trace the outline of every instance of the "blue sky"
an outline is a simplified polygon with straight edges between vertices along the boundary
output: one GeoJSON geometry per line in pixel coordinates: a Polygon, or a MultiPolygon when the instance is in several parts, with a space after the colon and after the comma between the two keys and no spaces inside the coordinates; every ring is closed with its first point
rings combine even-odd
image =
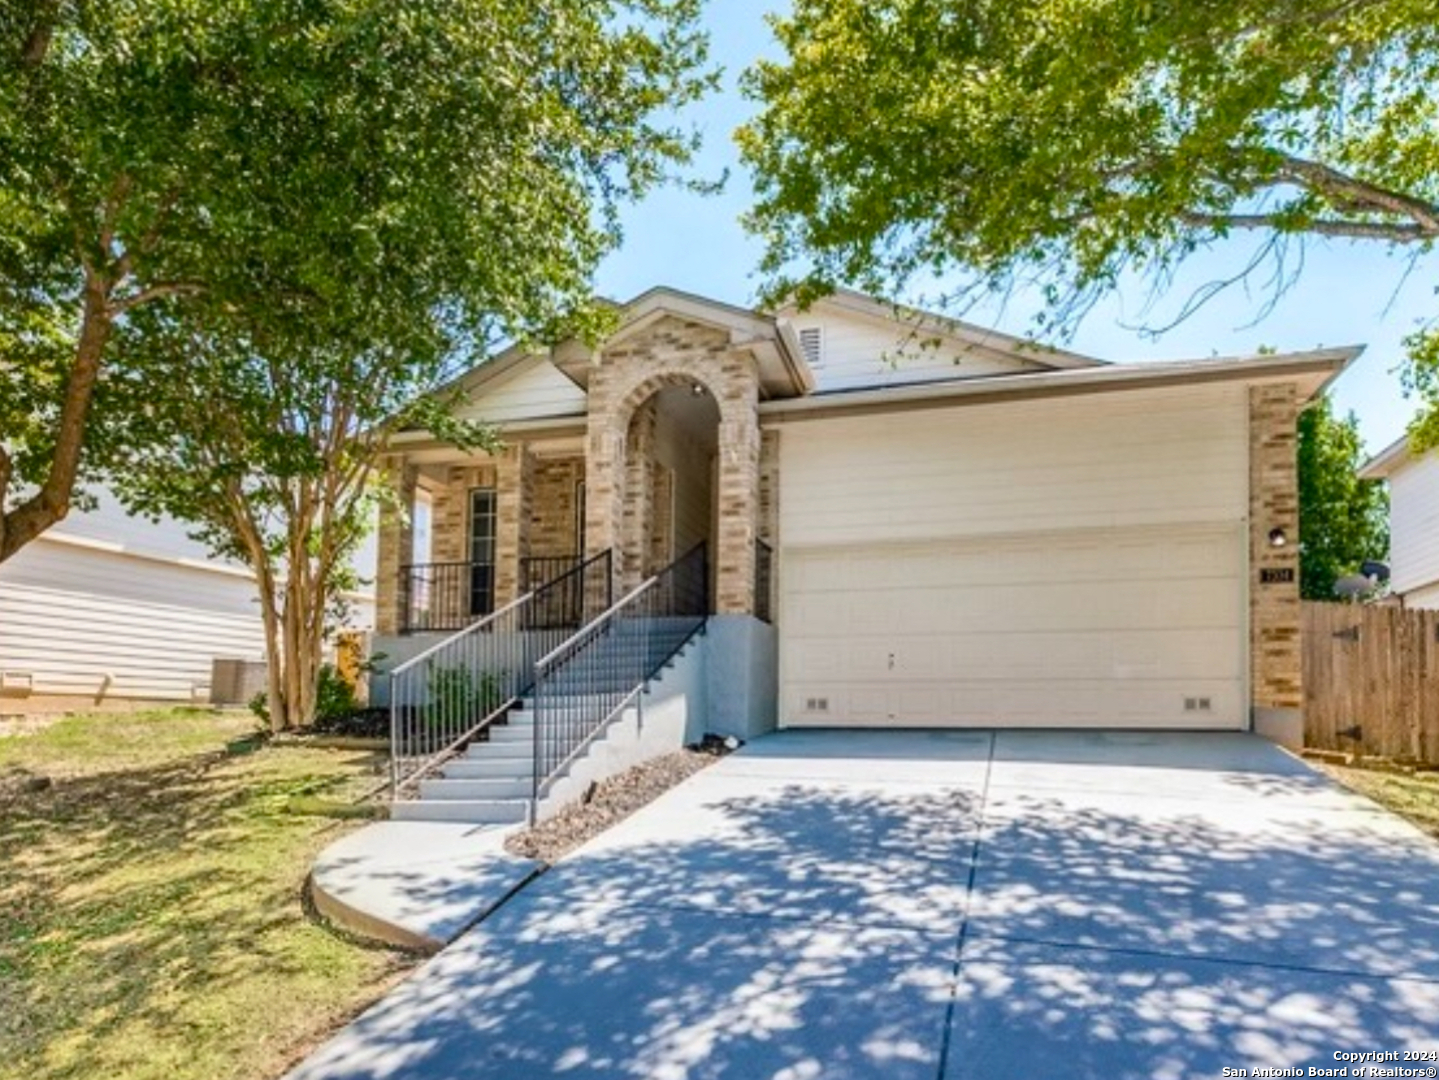
{"type": "MultiPolygon", "coordinates": [[[[1439,311],[1439,254],[1426,257],[1406,275],[1407,263],[1376,245],[1318,241],[1308,245],[1301,279],[1260,322],[1265,296],[1232,289],[1157,339],[1135,328],[1137,324],[1162,325],[1198,287],[1243,265],[1258,241],[1253,237],[1233,239],[1192,260],[1182,277],[1152,312],[1142,312],[1149,291],[1141,281],[1130,282],[1086,317],[1069,348],[1114,361],[1168,359],[1249,353],[1264,345],[1284,350],[1363,343],[1368,349],[1334,387],[1338,409],[1357,413],[1369,451],[1377,451],[1400,435],[1416,407],[1402,396],[1395,368],[1402,354],[1401,338],[1439,311]]],[[[725,90],[688,111],[683,120],[700,128],[706,141],[695,171],[710,179],[729,169],[729,181],[723,195],[707,197],[671,188],[657,192],[624,213],[625,243],[601,266],[596,285],[603,294],[624,300],[654,285],[665,284],[734,303],[751,302],[759,284],[755,271],[762,249],[738,223],[752,195],[730,135],[755,109],[737,90],[738,75],[757,56],[779,54],[762,16],[777,0],[712,0],[708,16],[714,60],[725,69],[725,90]]],[[[969,321],[1024,334],[1036,309],[1022,299],[1012,299],[1002,310],[998,304],[965,314],[969,321]]]]}

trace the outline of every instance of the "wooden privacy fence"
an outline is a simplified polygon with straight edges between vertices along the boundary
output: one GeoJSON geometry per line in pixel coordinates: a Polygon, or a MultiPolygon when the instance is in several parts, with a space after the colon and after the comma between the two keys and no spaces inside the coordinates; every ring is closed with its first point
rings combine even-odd
{"type": "Polygon", "coordinates": [[[1303,604],[1305,713],[1306,746],[1439,764],[1439,612],[1331,603],[1303,604]]]}

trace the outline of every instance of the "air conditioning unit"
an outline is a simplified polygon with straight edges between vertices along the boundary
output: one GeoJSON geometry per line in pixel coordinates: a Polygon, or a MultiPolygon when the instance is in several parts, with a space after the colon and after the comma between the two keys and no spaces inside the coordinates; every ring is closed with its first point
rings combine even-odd
{"type": "Polygon", "coordinates": [[[224,706],[245,706],[259,693],[267,690],[267,664],[262,661],[249,661],[241,659],[215,658],[212,662],[212,670],[209,685],[210,704],[224,706]]]}

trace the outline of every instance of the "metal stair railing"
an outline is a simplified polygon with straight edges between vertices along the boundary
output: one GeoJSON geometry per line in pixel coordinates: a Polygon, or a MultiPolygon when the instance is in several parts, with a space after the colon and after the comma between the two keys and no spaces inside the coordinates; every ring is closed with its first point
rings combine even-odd
{"type": "Polygon", "coordinates": [[[532,816],[549,785],[621,711],[638,697],[649,680],[702,629],[708,616],[708,561],[703,542],[646,581],[539,660],[534,669],[533,785],[532,816]]]}
{"type": "Polygon", "coordinates": [[[612,597],[611,554],[606,550],[397,666],[390,674],[391,797],[399,800],[413,791],[418,781],[455,755],[516,704],[532,684],[536,659],[550,652],[590,618],[610,607],[612,597]]]}

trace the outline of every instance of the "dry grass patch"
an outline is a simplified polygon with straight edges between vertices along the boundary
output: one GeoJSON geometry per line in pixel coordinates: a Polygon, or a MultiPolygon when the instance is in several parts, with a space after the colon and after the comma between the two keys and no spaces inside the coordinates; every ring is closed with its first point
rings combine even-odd
{"type": "Polygon", "coordinates": [[[1410,820],[1430,834],[1439,839],[1439,773],[1429,772],[1403,773],[1324,763],[1316,766],[1342,784],[1410,820]]]}
{"type": "Polygon", "coordinates": [[[350,825],[293,812],[305,799],[345,799],[374,784],[375,759],[369,754],[249,743],[252,719],[197,710],[174,711],[69,718],[34,735],[0,740],[0,1056],[9,1074],[39,1080],[104,1076],[109,1080],[261,1080],[280,1074],[301,1052],[386,989],[415,958],[342,940],[305,916],[301,889],[314,855],[350,825]]]}

